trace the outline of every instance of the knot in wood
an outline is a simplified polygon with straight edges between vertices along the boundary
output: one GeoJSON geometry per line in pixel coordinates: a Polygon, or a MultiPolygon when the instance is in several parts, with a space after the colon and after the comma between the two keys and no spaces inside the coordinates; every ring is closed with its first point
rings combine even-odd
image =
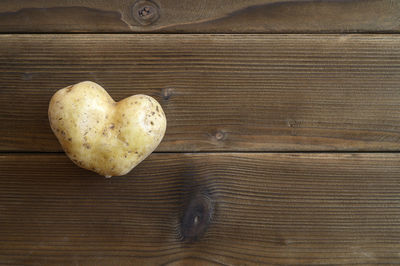
{"type": "Polygon", "coordinates": [[[164,100],[168,100],[171,97],[173,93],[171,88],[163,88],[161,91],[161,95],[164,100]]]}
{"type": "Polygon", "coordinates": [[[182,241],[189,242],[193,242],[200,239],[206,231],[212,219],[214,211],[214,207],[211,199],[208,194],[202,193],[196,193],[190,200],[185,209],[180,223],[180,233],[182,241]]]}
{"type": "Polygon", "coordinates": [[[160,11],[158,6],[155,2],[148,0],[140,0],[135,2],[133,6],[133,16],[137,22],[138,22],[142,25],[149,25],[154,23],[159,19],[160,15],[160,11]]]}
{"type": "Polygon", "coordinates": [[[218,131],[215,135],[216,140],[221,141],[225,139],[225,133],[221,131],[218,131]]]}

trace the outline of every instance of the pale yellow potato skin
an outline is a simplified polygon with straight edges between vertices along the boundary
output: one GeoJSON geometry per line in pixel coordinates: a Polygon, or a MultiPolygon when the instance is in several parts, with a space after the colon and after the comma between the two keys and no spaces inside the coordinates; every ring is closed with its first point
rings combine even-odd
{"type": "Polygon", "coordinates": [[[163,110],[159,103],[151,97],[146,95],[135,95],[124,99],[116,103],[102,86],[90,81],[85,81],[80,83],[61,89],[54,94],[50,101],[48,113],[51,128],[56,136],[67,155],[74,163],[81,167],[98,173],[107,177],[125,175],[155,150],[161,141],[166,131],[166,118],[163,110]]]}

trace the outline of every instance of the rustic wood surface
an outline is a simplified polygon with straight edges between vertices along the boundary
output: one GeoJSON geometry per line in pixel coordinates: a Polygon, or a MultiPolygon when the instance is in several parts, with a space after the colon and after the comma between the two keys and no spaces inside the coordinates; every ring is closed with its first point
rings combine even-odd
{"type": "Polygon", "coordinates": [[[206,0],[192,1],[170,0],[51,0],[1,0],[0,9],[0,265],[227,265],[400,264],[400,34],[400,0],[289,0],[206,0]],[[49,127],[47,115],[48,102],[54,91],[84,80],[91,80],[105,87],[116,101],[141,92],[155,97],[164,108],[168,121],[167,133],[158,150],[126,176],[107,179],[75,166],[63,153],[49,127]]]}
{"type": "Polygon", "coordinates": [[[152,155],[125,177],[106,179],[75,166],[62,154],[4,154],[0,157],[0,261],[5,265],[92,265],[173,264],[198,262],[237,265],[249,265],[258,263],[279,264],[351,264],[368,263],[380,265],[400,263],[400,178],[400,153],[262,153],[180,154],[167,153],[152,155]],[[179,240],[180,219],[185,203],[193,188],[205,190],[215,203],[211,224],[201,239],[193,244],[179,240]]]}
{"type": "Polygon", "coordinates": [[[390,151],[400,151],[400,125],[400,37],[388,35],[147,35],[4,35],[0,36],[0,89],[0,151],[62,151],[50,129],[47,116],[48,101],[56,90],[84,80],[91,80],[103,85],[117,101],[136,93],[147,93],[160,101],[166,113],[168,121],[167,134],[157,151],[285,151],[289,150],[390,151]]]}
{"type": "Polygon", "coordinates": [[[295,0],[289,1],[267,0],[248,0],[244,1],[230,0],[202,0],[192,1],[170,0],[133,1],[123,0],[99,0],[93,1],[71,0],[17,0],[1,0],[0,5],[0,32],[152,32],[241,33],[258,32],[262,33],[281,32],[313,33],[330,32],[398,32],[400,28],[400,2],[391,0],[332,0],[328,1],[312,0],[295,0]],[[148,8],[145,16],[141,10],[147,6],[148,8]]]}

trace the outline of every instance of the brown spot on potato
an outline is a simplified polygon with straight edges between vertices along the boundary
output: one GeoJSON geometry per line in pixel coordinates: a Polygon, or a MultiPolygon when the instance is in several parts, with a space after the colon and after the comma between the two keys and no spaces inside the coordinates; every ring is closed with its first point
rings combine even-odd
{"type": "Polygon", "coordinates": [[[135,100],[135,104],[138,104],[137,100],[136,102],[135,100]]]}
{"type": "Polygon", "coordinates": [[[66,89],[67,93],[71,91],[73,86],[71,85],[72,86],[68,86],[66,89]]]}
{"type": "Polygon", "coordinates": [[[150,125],[154,125],[154,122],[153,121],[149,122],[152,124],[150,125]]]}
{"type": "Polygon", "coordinates": [[[112,123],[110,126],[110,129],[114,129],[115,127],[116,126],[112,123]]]}
{"type": "Polygon", "coordinates": [[[156,109],[156,111],[159,112],[159,109],[157,104],[156,109]]]}
{"type": "Polygon", "coordinates": [[[91,148],[89,144],[88,143],[84,143],[83,145],[86,149],[90,149],[91,148]]]}
{"type": "Polygon", "coordinates": [[[62,129],[61,133],[64,137],[65,135],[65,133],[62,129]]]}
{"type": "Polygon", "coordinates": [[[57,120],[62,120],[63,118],[62,117],[57,120]]]}
{"type": "Polygon", "coordinates": [[[155,112],[154,111],[150,114],[154,116],[155,112]]]}
{"type": "Polygon", "coordinates": [[[68,141],[72,141],[72,138],[68,138],[68,141]]]}

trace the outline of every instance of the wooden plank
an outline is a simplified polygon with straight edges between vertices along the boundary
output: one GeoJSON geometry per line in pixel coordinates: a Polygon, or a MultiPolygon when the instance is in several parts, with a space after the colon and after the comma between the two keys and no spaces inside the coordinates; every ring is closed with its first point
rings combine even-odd
{"type": "Polygon", "coordinates": [[[385,35],[147,35],[4,35],[0,37],[0,151],[61,151],[60,147],[50,129],[47,117],[48,102],[56,90],[84,80],[91,80],[103,85],[116,100],[135,94],[144,93],[153,96],[163,105],[168,121],[167,133],[158,151],[278,151],[295,150],[398,151],[400,147],[400,36],[385,35]]]}
{"type": "Polygon", "coordinates": [[[116,0],[112,1],[104,0],[89,1],[77,0],[54,0],[50,1],[40,0],[33,1],[25,0],[1,0],[0,5],[0,32],[145,32],[228,33],[237,33],[260,32],[264,33],[277,32],[283,33],[338,32],[398,32],[400,28],[400,1],[384,0],[332,0],[328,1],[312,0],[294,0],[290,1],[270,0],[248,0],[244,1],[226,0],[195,0],[190,1],[170,0],[166,1],[154,0],[147,1],[143,0],[134,1],[116,0]],[[144,14],[142,9],[148,7],[144,14]]]}
{"type": "Polygon", "coordinates": [[[63,154],[0,154],[0,264],[93,265],[172,264],[201,262],[232,265],[267,264],[362,264],[400,264],[400,170],[400,153],[363,153],[359,154],[327,153],[270,153],[168,154],[152,154],[152,155],[125,177],[107,179],[74,166],[63,154]],[[195,191],[204,191],[212,203],[213,209],[211,222],[202,237],[193,242],[181,241],[178,234],[181,230],[180,221],[185,212],[195,212],[196,204],[184,209],[195,191]]]}

